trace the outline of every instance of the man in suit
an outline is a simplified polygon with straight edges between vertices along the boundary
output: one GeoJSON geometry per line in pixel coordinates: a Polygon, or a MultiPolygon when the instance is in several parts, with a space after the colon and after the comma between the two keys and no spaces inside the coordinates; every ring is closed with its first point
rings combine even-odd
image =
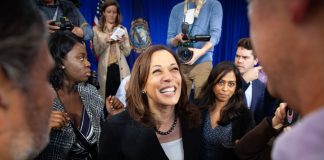
{"type": "Polygon", "coordinates": [[[276,101],[269,94],[266,88],[266,85],[258,79],[262,67],[260,66],[254,67],[258,64],[258,60],[253,50],[251,42],[249,38],[243,38],[238,41],[236,54],[235,59],[235,64],[240,71],[244,80],[243,85],[245,92],[245,101],[248,107],[253,113],[256,124],[262,121],[264,117],[269,116],[273,117],[276,104],[276,101]]]}

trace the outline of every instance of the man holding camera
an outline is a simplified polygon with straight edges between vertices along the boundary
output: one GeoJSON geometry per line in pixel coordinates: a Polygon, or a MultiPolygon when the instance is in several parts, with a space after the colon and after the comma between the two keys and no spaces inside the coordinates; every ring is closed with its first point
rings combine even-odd
{"type": "Polygon", "coordinates": [[[86,21],[84,17],[79,10],[72,2],[65,0],[35,0],[36,3],[39,8],[44,14],[48,21],[49,32],[52,33],[56,31],[57,30],[70,30],[76,35],[79,37],[84,38],[84,40],[88,40],[92,39],[93,35],[92,29],[91,27],[86,21]]]}
{"type": "MultiPolygon", "coordinates": [[[[179,56],[180,59],[184,59],[181,67],[184,74],[187,86],[188,93],[189,95],[191,88],[193,82],[195,92],[194,97],[195,99],[199,95],[201,88],[203,84],[207,79],[210,72],[212,68],[212,63],[214,46],[218,44],[221,34],[221,30],[223,14],[222,7],[219,1],[215,0],[186,0],[180,3],[173,7],[169,19],[167,38],[167,44],[173,47],[187,47],[187,51],[183,51],[181,48],[180,54],[185,55],[184,57],[179,56]],[[198,35],[202,35],[211,37],[209,41],[205,42],[200,42],[199,39],[191,38],[198,35]]],[[[179,48],[178,49],[178,56],[179,54],[179,48]]]]}

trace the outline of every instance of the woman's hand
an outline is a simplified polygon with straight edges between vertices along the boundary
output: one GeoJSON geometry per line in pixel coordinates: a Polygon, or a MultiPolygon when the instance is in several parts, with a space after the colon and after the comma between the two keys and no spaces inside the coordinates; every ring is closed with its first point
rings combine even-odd
{"type": "Polygon", "coordinates": [[[110,31],[105,38],[106,43],[112,43],[113,42],[113,38],[112,40],[111,37],[112,33],[110,31]]]}
{"type": "Polygon", "coordinates": [[[122,103],[117,97],[113,96],[108,96],[106,99],[106,109],[109,115],[112,116],[117,114],[123,111],[124,109],[124,105],[122,103]]]}
{"type": "Polygon", "coordinates": [[[56,129],[60,129],[68,125],[68,124],[70,120],[70,118],[67,113],[59,111],[53,110],[50,117],[49,127],[49,131],[50,130],[54,128],[56,129]]]}

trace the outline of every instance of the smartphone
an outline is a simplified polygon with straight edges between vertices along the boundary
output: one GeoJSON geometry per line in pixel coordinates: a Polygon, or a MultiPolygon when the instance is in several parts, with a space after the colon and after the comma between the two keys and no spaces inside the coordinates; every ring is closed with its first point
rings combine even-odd
{"type": "Polygon", "coordinates": [[[298,113],[292,109],[288,106],[286,108],[286,117],[284,121],[284,126],[289,126],[294,124],[298,119],[298,113]]]}

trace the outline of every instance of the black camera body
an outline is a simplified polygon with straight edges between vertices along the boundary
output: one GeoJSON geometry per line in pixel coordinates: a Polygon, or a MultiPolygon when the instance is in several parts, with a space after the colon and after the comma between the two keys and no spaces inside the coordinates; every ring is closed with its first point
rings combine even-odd
{"type": "Polygon", "coordinates": [[[177,49],[177,54],[181,63],[185,63],[191,60],[193,56],[193,52],[188,49],[189,47],[193,47],[193,43],[201,41],[200,42],[206,41],[205,42],[210,40],[210,35],[197,35],[190,37],[189,32],[189,24],[185,22],[183,22],[181,26],[182,31],[183,35],[184,35],[182,39],[186,42],[179,44],[178,51],[177,49]]]}
{"type": "Polygon", "coordinates": [[[54,25],[60,27],[60,30],[73,30],[74,26],[70,20],[66,17],[61,17],[59,21],[54,21],[50,23],[50,25],[54,25]]]}

